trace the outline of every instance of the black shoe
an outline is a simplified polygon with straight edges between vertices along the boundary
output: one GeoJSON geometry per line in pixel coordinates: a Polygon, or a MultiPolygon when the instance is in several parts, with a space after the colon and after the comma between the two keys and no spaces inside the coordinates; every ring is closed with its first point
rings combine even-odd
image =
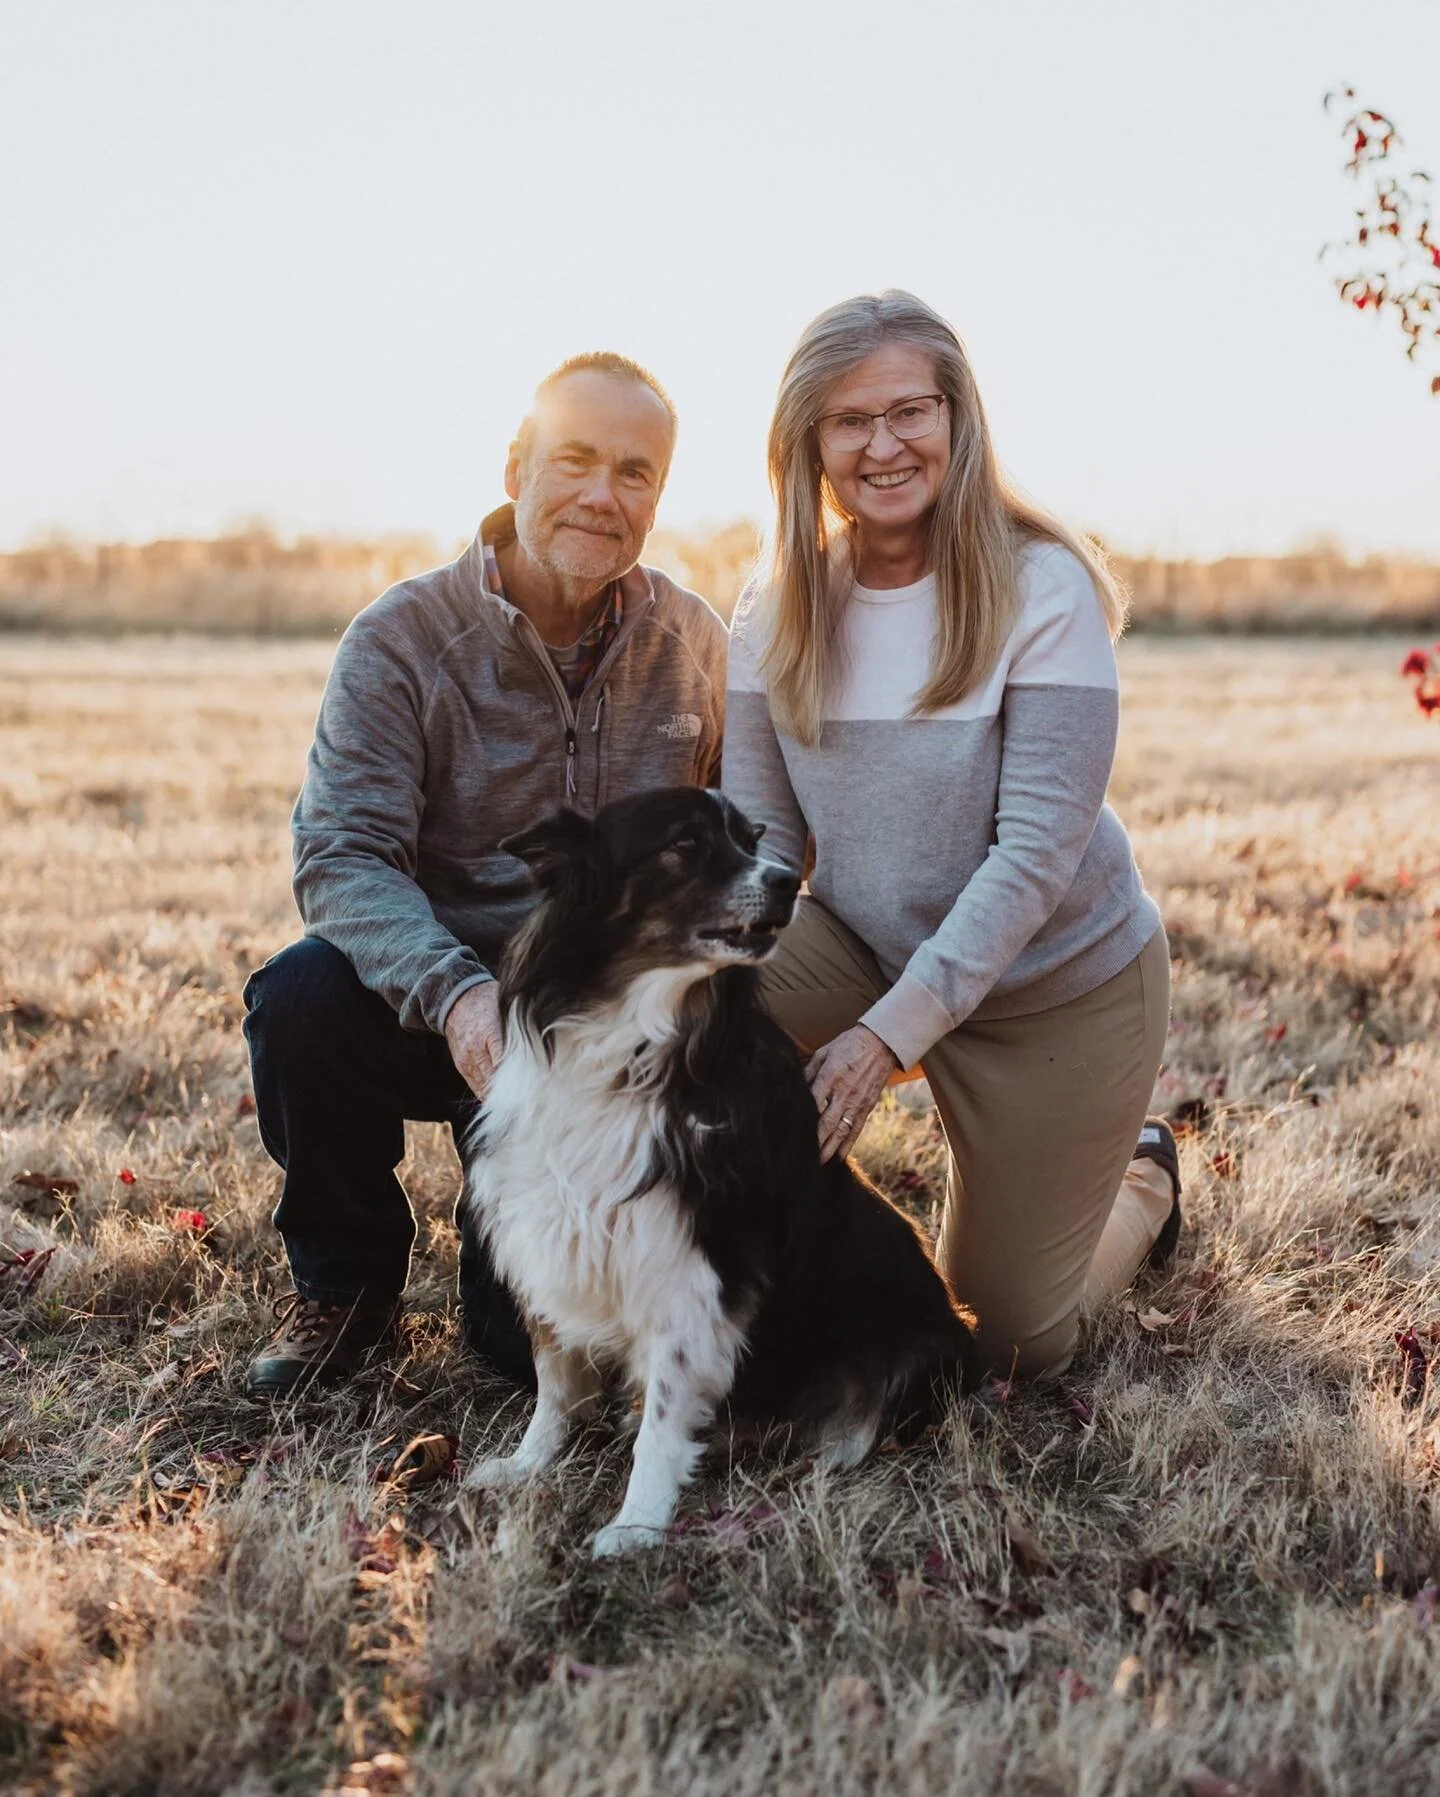
{"type": "Polygon", "coordinates": [[[275,1306],[279,1329],[248,1368],[245,1389],[250,1398],[285,1398],[315,1383],[334,1382],[349,1377],[373,1350],[391,1345],[399,1312],[399,1299],[331,1303],[305,1299],[293,1292],[275,1306]]]}
{"type": "Polygon", "coordinates": [[[1158,1268],[1167,1264],[1174,1255],[1182,1225],[1182,1213],[1180,1203],[1181,1184],[1177,1144],[1169,1124],[1159,1117],[1147,1117],[1132,1159],[1150,1160],[1163,1167],[1171,1177],[1173,1192],[1171,1209],[1144,1262],[1146,1266],[1158,1268]]]}

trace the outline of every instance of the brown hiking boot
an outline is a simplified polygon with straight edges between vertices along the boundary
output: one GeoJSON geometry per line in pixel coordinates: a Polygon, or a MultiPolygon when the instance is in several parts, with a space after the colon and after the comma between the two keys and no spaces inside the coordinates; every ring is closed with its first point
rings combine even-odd
{"type": "Polygon", "coordinates": [[[399,1311],[399,1299],[387,1299],[377,1303],[361,1300],[351,1303],[307,1300],[292,1291],[274,1306],[279,1328],[247,1370],[246,1395],[259,1398],[283,1398],[315,1383],[341,1380],[351,1375],[372,1350],[391,1343],[399,1311]]]}

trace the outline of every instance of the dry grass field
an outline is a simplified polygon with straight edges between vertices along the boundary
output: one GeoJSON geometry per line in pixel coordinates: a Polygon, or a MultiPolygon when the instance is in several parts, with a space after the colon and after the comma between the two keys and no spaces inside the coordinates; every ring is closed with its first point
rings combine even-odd
{"type": "MultiPolygon", "coordinates": [[[[1183,1121],[1188,1228],[1175,1266],[1095,1324],[1070,1379],[1054,1390],[986,1389],[936,1438],[840,1478],[781,1457],[713,1461],[666,1551],[594,1565],[583,1547],[623,1476],[624,1439],[601,1435],[540,1490],[500,1501],[384,1476],[413,1436],[454,1432],[465,1462],[518,1427],[522,1411],[462,1360],[452,1311],[454,1156],[438,1129],[414,1129],[406,1179],[422,1224],[402,1358],[351,1386],[271,1413],[238,1396],[240,1371],[284,1282],[268,1215],[277,1186],[250,1108],[238,995],[247,972],[293,935],[286,822],[329,652],[323,643],[9,638],[0,645],[0,1526],[0,1788],[97,1794],[367,1791],[929,1797],[1428,1794],[1440,1783],[1440,1403],[1426,1369],[1440,1331],[1439,741],[1396,678],[1401,643],[1136,641],[1123,651],[1127,717],[1114,794],[1171,926],[1176,978],[1173,1036],[1156,1103],[1183,1121]]],[[[859,1157],[905,1203],[933,1208],[938,1154],[930,1118],[887,1102],[859,1157]]]]}

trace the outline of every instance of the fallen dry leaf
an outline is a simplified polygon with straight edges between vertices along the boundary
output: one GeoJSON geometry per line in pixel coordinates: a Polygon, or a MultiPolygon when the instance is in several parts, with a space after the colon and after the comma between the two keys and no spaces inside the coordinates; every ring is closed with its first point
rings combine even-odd
{"type": "Polygon", "coordinates": [[[428,1433],[414,1437],[379,1475],[382,1482],[393,1484],[401,1490],[408,1491],[442,1478],[454,1478],[457,1466],[458,1438],[452,1435],[428,1433]]]}
{"type": "Polygon", "coordinates": [[[931,1584],[947,1584],[957,1582],[958,1570],[953,1560],[945,1550],[938,1545],[932,1545],[926,1552],[922,1564],[922,1577],[931,1584]]]}
{"type": "Polygon", "coordinates": [[[350,1558],[360,1571],[385,1575],[393,1573],[399,1561],[401,1543],[403,1539],[403,1527],[398,1518],[388,1518],[379,1531],[372,1531],[362,1520],[353,1507],[347,1509],[341,1525],[342,1539],[350,1558]]]}
{"type": "Polygon", "coordinates": [[[1400,1391],[1402,1408],[1413,1409],[1421,1404],[1425,1395],[1428,1373],[1428,1360],[1417,1334],[1412,1328],[1395,1334],[1395,1342],[1401,1353],[1400,1391]]]}
{"type": "Polygon", "coordinates": [[[1136,1310],[1136,1319],[1140,1327],[1148,1333],[1154,1333],[1175,1324],[1176,1316],[1152,1307],[1142,1311],[1136,1310]]]}
{"type": "Polygon", "coordinates": [[[27,1249],[13,1256],[0,1259],[0,1292],[15,1291],[28,1295],[38,1286],[50,1261],[58,1249],[53,1246],[42,1251],[27,1249]]]}
{"type": "Polygon", "coordinates": [[[936,1590],[921,1577],[913,1573],[904,1573],[897,1579],[895,1589],[895,1597],[902,1607],[912,1606],[936,1594],[936,1590]]]}
{"type": "Polygon", "coordinates": [[[1034,1536],[1021,1525],[1008,1518],[1005,1525],[1009,1550],[1013,1559],[1022,1572],[1032,1575],[1044,1573],[1050,1569],[1050,1561],[1034,1536]]]}
{"type": "Polygon", "coordinates": [[[1233,1781],[1211,1772],[1207,1768],[1199,1767],[1184,1776],[1181,1782],[1185,1797],[1251,1797],[1245,1787],[1233,1781]]]}
{"type": "Polygon", "coordinates": [[[678,1535],[701,1533],[722,1540],[738,1542],[747,1538],[750,1533],[773,1525],[781,1520],[781,1513],[772,1503],[762,1501],[742,1511],[713,1506],[705,1517],[683,1516],[672,1525],[671,1534],[678,1535]]]}
{"type": "Polygon", "coordinates": [[[45,1007],[37,1003],[17,998],[13,998],[0,1015],[21,1026],[31,1028],[41,1028],[51,1021],[54,1014],[45,1007]]]}
{"type": "Polygon", "coordinates": [[[336,1792],[336,1797],[345,1797],[349,1794],[361,1795],[398,1793],[402,1791],[408,1777],[408,1765],[403,1756],[393,1752],[382,1752],[369,1759],[353,1762],[344,1772],[342,1783],[336,1792]]]}
{"type": "Polygon", "coordinates": [[[1204,1096],[1194,1096],[1181,1101],[1171,1109],[1168,1119],[1177,1138],[1199,1133],[1208,1127],[1213,1115],[1212,1106],[1204,1096]]]}
{"type": "Polygon", "coordinates": [[[668,1578],[657,1593],[656,1601],[663,1607],[676,1610],[688,1607],[692,1600],[692,1592],[687,1582],[681,1575],[675,1574],[668,1578]]]}
{"type": "Polygon", "coordinates": [[[1126,1656],[1119,1662],[1112,1680],[1112,1692],[1122,1698],[1128,1697],[1143,1676],[1143,1665],[1139,1656],[1133,1653],[1126,1656]]]}
{"type": "Polygon", "coordinates": [[[1130,1612],[1138,1616],[1148,1616],[1154,1611],[1154,1600],[1151,1593],[1137,1586],[1131,1589],[1126,1596],[1126,1605],[1130,1612]]]}
{"type": "Polygon", "coordinates": [[[1260,1767],[1246,1774],[1243,1780],[1237,1782],[1211,1772],[1202,1766],[1195,1769],[1182,1780],[1182,1789],[1187,1797],[1296,1797],[1300,1788],[1298,1773],[1294,1766],[1278,1767],[1271,1765],[1260,1767]]]}
{"type": "Polygon", "coordinates": [[[15,1186],[39,1192],[49,1196],[68,1196],[76,1194],[79,1189],[78,1181],[65,1175],[26,1170],[13,1178],[11,1183],[15,1186]]]}
{"type": "Polygon", "coordinates": [[[820,1714],[827,1719],[843,1721],[853,1726],[868,1727],[875,1725],[881,1718],[882,1702],[870,1679],[854,1674],[840,1674],[832,1677],[823,1688],[820,1697],[820,1714]]]}
{"type": "Polygon", "coordinates": [[[551,1677],[555,1682],[565,1684],[586,1684],[592,1682],[600,1673],[602,1669],[596,1665],[571,1659],[557,1654],[551,1661],[551,1677]]]}

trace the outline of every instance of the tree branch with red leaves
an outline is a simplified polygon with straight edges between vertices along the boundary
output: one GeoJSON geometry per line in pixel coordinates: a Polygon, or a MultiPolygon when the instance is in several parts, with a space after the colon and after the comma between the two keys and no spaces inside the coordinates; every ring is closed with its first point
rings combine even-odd
{"type": "MultiPolygon", "coordinates": [[[[1327,113],[1338,105],[1350,108],[1340,131],[1349,156],[1344,169],[1357,186],[1361,203],[1355,209],[1355,225],[1346,240],[1325,245],[1321,258],[1343,260],[1343,268],[1332,278],[1340,299],[1357,310],[1394,318],[1406,340],[1406,357],[1416,362],[1423,353],[1440,349],[1440,228],[1432,223],[1429,173],[1416,167],[1401,175],[1395,168],[1403,140],[1386,114],[1355,104],[1355,91],[1347,86],[1324,96],[1327,113]]],[[[1430,381],[1430,393],[1440,395],[1439,372],[1430,381]]]]}

